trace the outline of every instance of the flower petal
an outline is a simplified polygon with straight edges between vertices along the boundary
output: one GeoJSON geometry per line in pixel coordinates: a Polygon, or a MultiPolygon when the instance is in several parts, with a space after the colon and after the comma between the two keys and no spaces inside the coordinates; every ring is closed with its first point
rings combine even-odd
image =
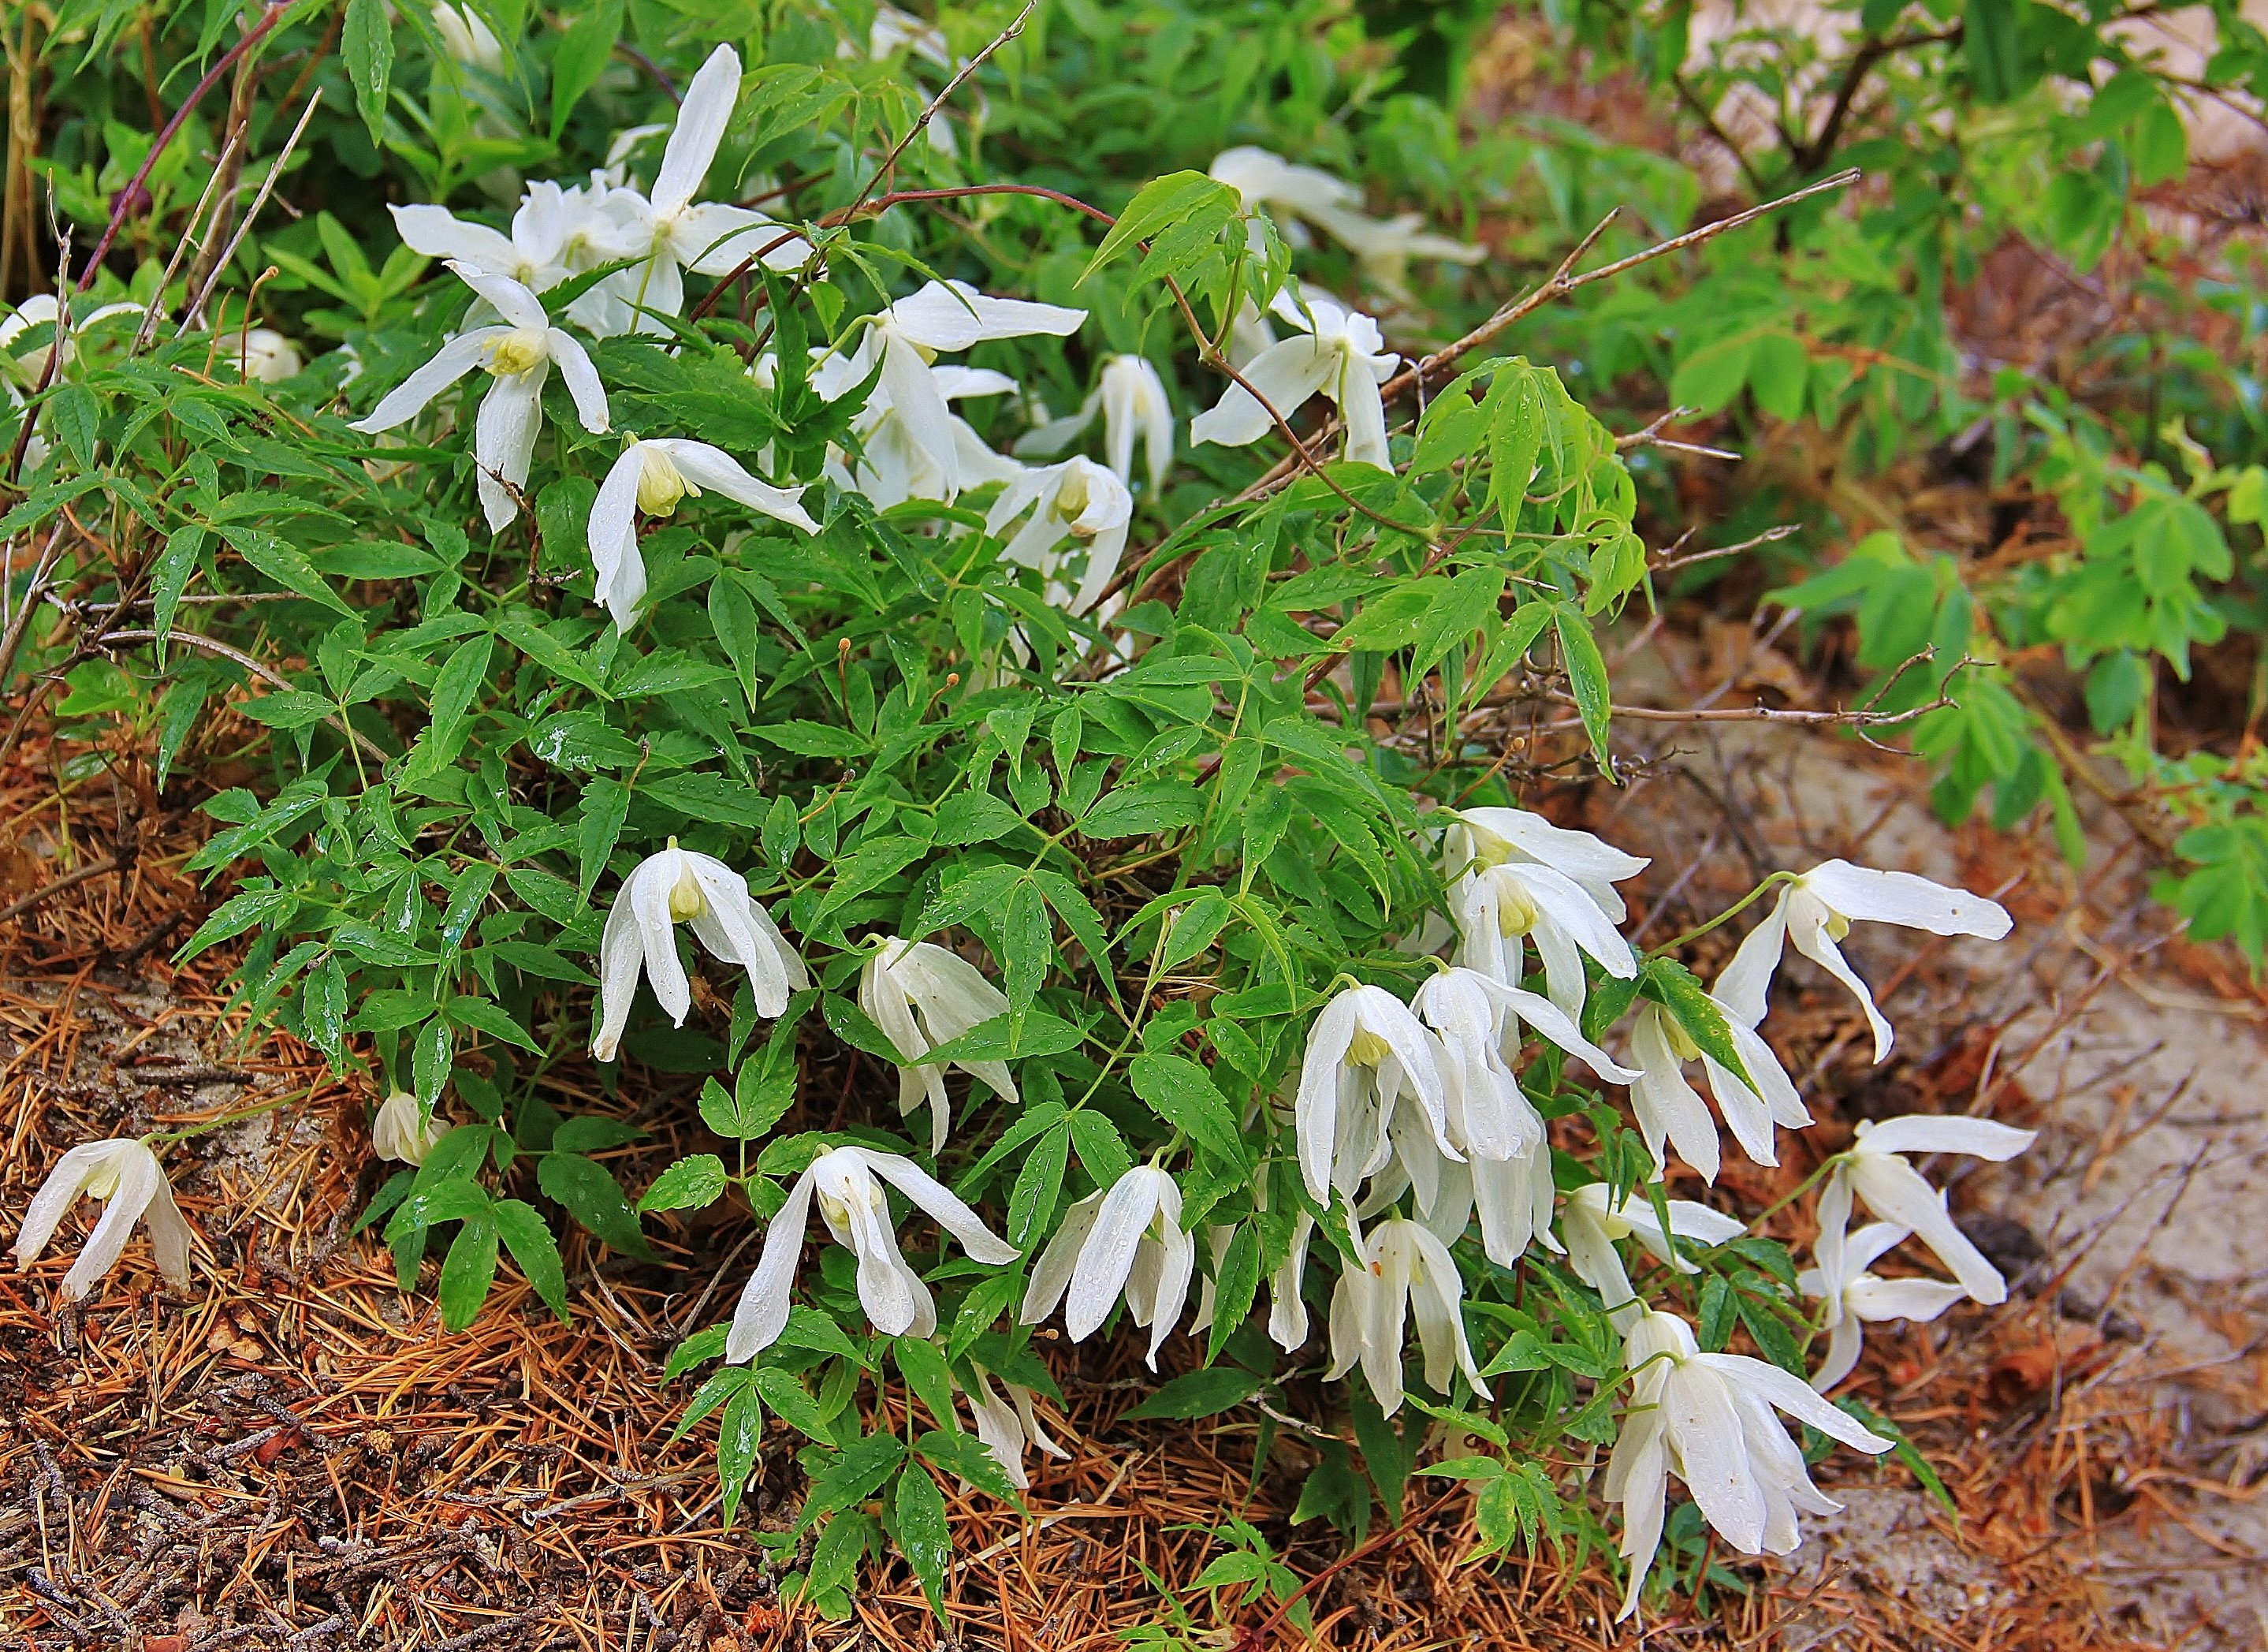
{"type": "Polygon", "coordinates": [[[1241,379],[1226,388],[1215,406],[1192,420],[1189,435],[1192,445],[1214,444],[1231,446],[1248,445],[1278,428],[1276,417],[1290,418],[1305,402],[1331,382],[1338,365],[1337,351],[1305,334],[1270,345],[1241,369],[1241,379]]]}
{"type": "Polygon", "coordinates": [[[432,204],[390,205],[389,209],[401,240],[411,250],[427,257],[461,261],[489,272],[509,275],[519,262],[512,240],[490,226],[459,219],[445,207],[432,204]]]}
{"type": "Polygon", "coordinates": [[[550,324],[541,300],[523,284],[507,274],[488,271],[462,260],[452,261],[446,266],[496,311],[511,328],[537,331],[547,329],[550,324]]]}
{"type": "Polygon", "coordinates": [[[1786,943],[1790,892],[1785,886],[1767,918],[1746,937],[1712,987],[1712,994],[1735,1017],[1753,1028],[1763,1018],[1767,1009],[1769,989],[1786,943]]]}
{"type": "Polygon", "coordinates": [[[482,399],[476,416],[475,452],[478,491],[490,531],[499,532],[514,520],[519,509],[517,492],[527,478],[535,439],[541,426],[541,391],[549,366],[544,362],[527,372],[496,377],[482,399]]]}
{"type": "Polygon", "coordinates": [[[703,490],[715,492],[809,534],[817,533],[819,525],[798,501],[804,489],[783,490],[761,481],[719,448],[697,441],[667,439],[653,443],[666,452],[682,474],[703,490]]]}
{"type": "Polygon", "coordinates": [[[974,1210],[934,1178],[902,1155],[859,1149],[861,1155],[873,1170],[895,1186],[958,1241],[972,1260],[992,1265],[1003,1265],[1018,1260],[1022,1252],[989,1230],[974,1210]]]}
{"type": "Polygon", "coordinates": [[[490,344],[511,330],[505,327],[480,328],[446,338],[432,358],[414,371],[378,402],[370,414],[348,427],[360,433],[375,434],[398,427],[423,409],[439,394],[480,364],[490,344]]]}
{"type": "Polygon", "coordinates": [[[1801,876],[1801,885],[1833,911],[1852,920],[1885,922],[1942,936],[1965,935],[1996,940],[2005,937],[2012,926],[2010,915],[1998,903],[1911,874],[1861,867],[1838,859],[1822,863],[1801,876]]]}
{"type": "Polygon", "coordinates": [[[610,429],[610,412],[603,386],[583,344],[563,329],[551,328],[546,337],[551,358],[557,366],[583,428],[591,434],[604,434],[610,429]]]}
{"type": "Polygon", "coordinates": [[[1859,1127],[1859,1151],[1868,1154],[1956,1153],[1994,1162],[2006,1162],[2027,1149],[2036,1138],[2036,1132],[1984,1119],[1959,1115],[1909,1115],[1859,1127]]]}
{"type": "Polygon", "coordinates": [[[718,45],[688,85],[649,196],[657,217],[670,218],[683,210],[692,200],[710,169],[736,103],[741,77],[740,58],[730,44],[718,45]]]}
{"type": "Polygon", "coordinates": [[[610,468],[595,497],[586,526],[586,542],[595,572],[594,597],[608,609],[619,631],[627,631],[648,586],[636,534],[636,498],[644,467],[643,444],[632,443],[610,468]]]}
{"type": "Polygon", "coordinates": [[[83,1144],[68,1150],[56,1163],[28,1206],[13,1247],[19,1272],[27,1268],[42,1253],[72,1205],[81,1197],[86,1182],[100,1169],[124,1139],[114,1139],[83,1144]]]}
{"type": "Polygon", "coordinates": [[[1065,1328],[1073,1341],[1082,1340],[1101,1326],[1123,1291],[1134,1265],[1137,1245],[1158,1211],[1158,1192],[1153,1172],[1139,1167],[1121,1176],[1104,1196],[1074,1268],[1065,1307],[1065,1328]]]}

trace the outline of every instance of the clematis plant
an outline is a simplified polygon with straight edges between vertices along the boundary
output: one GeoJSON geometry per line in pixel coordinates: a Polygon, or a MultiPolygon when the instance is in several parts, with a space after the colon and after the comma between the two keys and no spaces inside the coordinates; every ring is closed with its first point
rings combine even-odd
{"type": "Polygon", "coordinates": [[[1403,1003],[1381,987],[1358,984],[1344,989],[1325,1006],[1309,1030],[1296,1097],[1294,1125],[1302,1176],[1310,1196],[1323,1203],[1336,1191],[1351,1198],[1359,1183],[1385,1165],[1392,1151],[1388,1129],[1405,1096],[1418,1108],[1442,1157],[1457,1160],[1463,1155],[1447,1139],[1447,1095],[1431,1035],[1403,1003]]]}
{"type": "Polygon", "coordinates": [[[1869,869],[1837,859],[1822,863],[1785,885],[1765,920],[1747,936],[1717,983],[1716,992],[1742,1023],[1752,1027],[1764,1016],[1771,979],[1788,942],[1857,997],[1874,1036],[1875,1061],[1886,1059],[1895,1036],[1867,986],[1838,948],[1854,921],[1880,921],[1942,936],[1963,935],[1997,940],[2007,934],[2013,920],[1997,903],[1908,873],[1869,869]]]}
{"type": "MultiPolygon", "coordinates": [[[[950,1100],[944,1083],[946,1064],[923,1059],[931,1051],[1010,1009],[1010,1000],[965,958],[933,943],[887,937],[870,952],[860,971],[858,995],[860,1007],[901,1054],[899,1106],[902,1116],[925,1103],[931,1110],[932,1154],[942,1150],[951,1124],[950,1100]]],[[[1019,1100],[1017,1087],[1005,1064],[995,1058],[953,1062],[1012,1104],[1019,1100]]]]}
{"type": "Polygon", "coordinates": [[[1958,1227],[1948,1210],[1944,1191],[1932,1186],[1903,1156],[1912,1153],[1953,1153],[1995,1162],[2007,1162],[2032,1144],[2036,1133],[1977,1117],[1912,1115],[1877,1123],[1861,1121],[1852,1147],[1837,1157],[1817,1206],[1820,1235],[1815,1250],[1820,1272],[1828,1280],[1848,1278],[1852,1271],[1843,1252],[1854,1198],[1863,1199],[1870,1212],[1911,1232],[1946,1265],[1973,1300],[1990,1306],[2006,1301],[2007,1285],[2001,1274],[1958,1227]]]}
{"type": "Polygon", "coordinates": [[[691,1003],[690,984],[676,948],[675,926],[684,922],[714,958],[747,970],[757,1014],[769,1019],[784,1013],[791,994],[809,984],[803,962],[767,912],[751,898],[745,878],[712,856],[680,848],[673,837],[663,850],[642,861],[624,881],[608,917],[601,940],[599,1016],[591,1051],[599,1061],[613,1061],[628,1022],[639,977],[644,973],[674,1025],[681,1025],[691,1003]]]}
{"type": "Polygon", "coordinates": [[[1440,1239],[1422,1224],[1400,1217],[1379,1223],[1359,1244],[1359,1257],[1346,1261],[1333,1296],[1330,1315],[1332,1363],[1326,1380],[1336,1380],[1359,1363],[1381,1412],[1391,1417],[1404,1398],[1402,1362],[1407,1318],[1415,1318],[1427,1387],[1445,1396],[1459,1371],[1483,1399],[1490,1393],[1472,1353],[1462,1321],[1462,1280],[1455,1262],[1440,1239]]]}
{"type": "Polygon", "coordinates": [[[1038,570],[1048,579],[1049,598],[1074,615],[1086,613],[1099,601],[1118,567],[1124,548],[1133,503],[1125,485],[1112,471],[1077,455],[1055,466],[1021,471],[1007,482],[986,518],[987,531],[999,535],[1020,517],[1022,520],[1002,550],[1003,560],[1038,570]],[[1071,557],[1057,549],[1067,542],[1085,553],[1075,588],[1057,576],[1068,572],[1071,557]]]}
{"type": "Polygon", "coordinates": [[[60,1289],[66,1302],[79,1302],[120,1262],[137,1221],[148,1226],[154,1260],[162,1277],[177,1289],[188,1287],[190,1232],[155,1153],[144,1139],[118,1138],[84,1144],[66,1151],[30,1202],[12,1248],[18,1272],[26,1271],[42,1255],[71,1206],[84,1195],[102,1201],[105,1208],[91,1236],[64,1277],[60,1289]]]}
{"type": "Polygon", "coordinates": [[[474,453],[479,497],[490,530],[500,531],[515,519],[541,425],[541,392],[556,364],[584,428],[594,435],[607,432],[610,417],[603,387],[585,350],[572,336],[551,323],[540,299],[521,283],[452,260],[449,268],[503,317],[502,324],[478,328],[453,336],[432,358],[384,396],[369,414],[349,428],[369,435],[406,424],[442,392],[477,366],[493,380],[477,414],[474,453]]]}
{"type": "Polygon", "coordinates": [[[1275,314],[1295,330],[1295,336],[1269,345],[1246,363],[1215,406],[1191,421],[1191,443],[1247,446],[1270,434],[1314,395],[1322,395],[1337,408],[1346,430],[1344,456],[1348,462],[1393,469],[1380,387],[1391,376],[1401,358],[1385,350],[1377,322],[1323,293],[1285,291],[1270,306],[1275,314]]]}
{"type": "Polygon", "coordinates": [[[1104,361],[1096,387],[1075,414],[1040,424],[1016,442],[1014,451],[1020,456],[1051,456],[1086,431],[1100,411],[1103,422],[1106,463],[1118,480],[1130,487],[1134,481],[1134,457],[1138,437],[1142,446],[1147,487],[1152,498],[1162,491],[1174,454],[1175,423],[1166,386],[1156,367],[1143,357],[1121,353],[1104,361]]]}
{"type": "Polygon", "coordinates": [[[644,564],[637,543],[637,517],[668,517],[684,498],[711,491],[811,535],[820,527],[799,503],[804,488],[778,489],[757,478],[720,448],[697,440],[664,438],[630,440],[599,489],[588,519],[587,541],[596,575],[595,597],[608,608],[618,630],[627,630],[647,589],[644,564]]]}
{"type": "Polygon", "coordinates": [[[831,1237],[855,1255],[858,1298],[874,1330],[887,1336],[929,1336],[937,1326],[934,1297],[899,1250],[888,1213],[885,1186],[894,1186],[959,1242],[972,1259],[996,1266],[1017,1260],[1019,1251],[990,1231],[969,1206],[904,1155],[848,1145],[821,1154],[799,1176],[767,1229],[762,1255],[736,1305],[725,1348],[727,1361],[743,1364],[777,1341],[789,1319],[792,1280],[811,1208],[815,1202],[831,1237]]]}
{"type": "Polygon", "coordinates": [[[372,1125],[372,1148],[379,1159],[398,1162],[415,1167],[422,1165],[431,1150],[449,1128],[411,1092],[396,1091],[383,1100],[372,1125]]]}
{"type": "Polygon", "coordinates": [[[1790,1553],[1800,1541],[1796,1513],[1830,1513],[1839,1508],[1812,1485],[1801,1455],[1773,1413],[1776,1408],[1843,1443],[1868,1453],[1888,1452],[1895,1442],[1873,1433],[1786,1371],[1751,1356],[1700,1352],[1689,1324],[1671,1314],[1651,1310],[1628,1330],[1624,1361],[1635,1378],[1629,1409],[1608,1467],[1602,1494],[1623,1506],[1625,1529],[1620,1550],[1631,1570],[1618,1621],[1633,1614],[1664,1525],[1668,1478],[1673,1473],[1683,1480],[1707,1523],[1737,1552],[1790,1553]]]}
{"type": "Polygon", "coordinates": [[[1035,1265],[1018,1316],[1026,1324],[1037,1324],[1064,1303],[1065,1327],[1073,1341],[1081,1341],[1099,1329],[1123,1294],[1133,1321],[1151,1331],[1146,1361],[1154,1371],[1159,1350],[1181,1317],[1194,1265],[1195,1242],[1180,1226],[1182,1196],[1170,1175],[1153,1167],[1135,1167],[1106,1189],[1072,1206],[1035,1265]]]}
{"type": "Polygon", "coordinates": [[[1862,1349],[1864,1324],[1901,1320],[1932,1321],[1969,1294],[1961,1283],[1919,1278],[1884,1279],[1867,1270],[1907,1236],[1907,1230],[1893,1223],[1877,1221],[1848,1235],[1836,1249],[1838,1272],[1831,1277],[1820,1266],[1799,1273],[1798,1287],[1808,1296],[1821,1300],[1830,1337],[1825,1357],[1810,1381],[1815,1390],[1826,1393],[1854,1369],[1862,1349]]]}

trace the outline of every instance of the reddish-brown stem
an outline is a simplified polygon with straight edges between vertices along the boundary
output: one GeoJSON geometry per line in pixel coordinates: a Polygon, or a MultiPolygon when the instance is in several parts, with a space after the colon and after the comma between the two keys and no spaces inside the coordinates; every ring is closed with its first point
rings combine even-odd
{"type": "Polygon", "coordinates": [[[282,0],[271,0],[264,13],[236,44],[225,52],[191,91],[153,140],[148,153],[116,199],[103,233],[92,250],[75,285],[81,292],[92,286],[101,263],[158,159],[203,96],[280,22],[289,8],[282,0]]]}

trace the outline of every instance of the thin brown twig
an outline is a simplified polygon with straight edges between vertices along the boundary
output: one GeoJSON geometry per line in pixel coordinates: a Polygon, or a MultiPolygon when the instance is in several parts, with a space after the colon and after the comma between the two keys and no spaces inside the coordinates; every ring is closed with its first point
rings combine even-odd
{"type": "Polygon", "coordinates": [[[52,896],[78,884],[118,870],[126,863],[114,855],[85,865],[52,881],[39,889],[0,909],[0,923],[10,921],[35,908],[52,896]]]}
{"type": "MultiPolygon", "coordinates": [[[[166,632],[164,639],[194,647],[232,661],[281,691],[297,691],[295,685],[248,654],[218,640],[196,632],[173,628],[166,632]]],[[[320,720],[353,742],[381,765],[390,761],[387,753],[366,736],[335,715],[326,714],[320,720]]],[[[161,639],[154,629],[105,630],[90,645],[96,647],[127,642],[154,642],[161,639]]]]}

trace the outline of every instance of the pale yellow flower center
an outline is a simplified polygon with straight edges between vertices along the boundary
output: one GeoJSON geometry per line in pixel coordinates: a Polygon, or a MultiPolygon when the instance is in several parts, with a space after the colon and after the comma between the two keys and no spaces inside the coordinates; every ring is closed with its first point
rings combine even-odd
{"type": "Polygon", "coordinates": [[[1825,933],[1830,940],[1838,944],[1845,939],[1850,932],[1852,920],[1845,915],[1830,910],[1824,926],[1825,933]]]}
{"type": "MultiPolygon", "coordinates": [[[[689,864],[681,863],[679,876],[671,888],[668,897],[668,911],[673,922],[684,922],[701,916],[707,909],[706,899],[689,864]]],[[[668,840],[668,848],[674,852],[677,846],[676,840],[673,837],[668,840]]]]}
{"type": "Polygon", "coordinates": [[[1059,485],[1051,508],[1057,520],[1068,525],[1074,536],[1083,538],[1093,537],[1093,530],[1081,526],[1077,520],[1086,511],[1090,502],[1090,490],[1087,477],[1082,469],[1074,468],[1065,473],[1059,485]]]}
{"type": "Polygon", "coordinates": [[[497,377],[518,375],[531,371],[548,358],[548,342],[541,329],[517,328],[498,339],[490,349],[486,371],[497,377]]]}
{"type": "Polygon", "coordinates": [[[99,1199],[107,1200],[118,1191],[122,1174],[114,1158],[104,1162],[87,1179],[84,1184],[85,1193],[99,1199]]]}
{"type": "Polygon", "coordinates": [[[641,447],[642,464],[637,492],[637,503],[640,511],[653,517],[671,515],[681,499],[688,496],[698,497],[699,490],[684,476],[666,452],[649,444],[641,447]]]}
{"type": "Polygon", "coordinates": [[[1500,934],[1506,938],[1525,935],[1534,929],[1540,915],[1537,906],[1520,885],[1507,879],[1499,881],[1498,922],[1500,934]]]}
{"type": "Polygon", "coordinates": [[[1359,1026],[1353,1032],[1347,1051],[1347,1060],[1354,1065],[1376,1068],[1391,1054],[1389,1045],[1381,1036],[1366,1029],[1359,1026]]]}
{"type": "Polygon", "coordinates": [[[1660,1020],[1671,1049],[1681,1062],[1690,1062],[1699,1058],[1703,1052],[1682,1024],[1670,1015],[1662,1014],[1660,1020]]]}

